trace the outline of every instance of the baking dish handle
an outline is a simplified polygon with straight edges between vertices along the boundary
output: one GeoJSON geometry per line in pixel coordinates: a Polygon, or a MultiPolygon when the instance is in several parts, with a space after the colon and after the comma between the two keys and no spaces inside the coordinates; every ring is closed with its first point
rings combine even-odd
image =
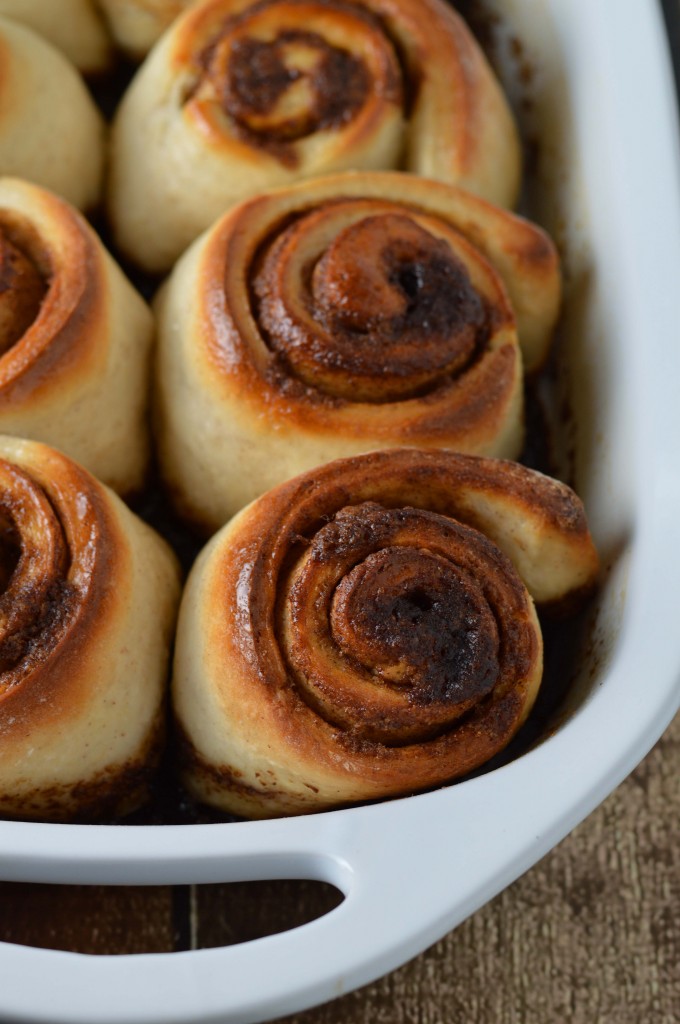
{"type": "MultiPolygon", "coordinates": [[[[496,800],[485,799],[489,775],[449,791],[447,805],[458,826],[452,843],[450,813],[443,814],[438,794],[306,819],[267,823],[267,829],[231,826],[229,849],[212,825],[188,830],[192,844],[202,835],[204,857],[185,862],[168,854],[174,829],[160,830],[159,843],[166,843],[166,864],[156,850],[152,875],[141,861],[128,866],[124,883],[244,881],[271,878],[306,878],[333,883],[346,895],[344,901],[324,917],[286,932],[232,946],[173,953],[117,956],[94,956],[0,944],[0,1020],[52,1024],[241,1024],[272,1019],[340,995],[391,970],[433,942],[497,892],[527,866],[521,859],[528,831],[533,833],[532,860],[541,855],[570,827],[537,835],[534,803],[529,801],[506,822],[498,808],[507,774],[495,773],[496,800]]],[[[106,880],[101,870],[89,882],[106,880]]],[[[72,869],[83,879],[82,866],[72,869]]],[[[113,851],[120,865],[121,851],[113,851]]]]}

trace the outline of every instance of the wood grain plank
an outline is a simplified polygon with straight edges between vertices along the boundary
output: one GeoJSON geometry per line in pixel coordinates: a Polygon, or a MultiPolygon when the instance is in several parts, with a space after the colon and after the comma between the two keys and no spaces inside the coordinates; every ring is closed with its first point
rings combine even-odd
{"type": "Polygon", "coordinates": [[[282,880],[236,884],[195,886],[194,905],[195,920],[193,931],[197,948],[226,945],[247,941],[302,925],[328,912],[342,901],[342,894],[331,885],[307,880],[282,880]]]}
{"type": "Polygon", "coordinates": [[[173,949],[182,944],[182,921],[177,919],[175,895],[170,887],[117,887],[45,885],[3,882],[0,886],[0,941],[92,954],[162,952],[173,949]]]}

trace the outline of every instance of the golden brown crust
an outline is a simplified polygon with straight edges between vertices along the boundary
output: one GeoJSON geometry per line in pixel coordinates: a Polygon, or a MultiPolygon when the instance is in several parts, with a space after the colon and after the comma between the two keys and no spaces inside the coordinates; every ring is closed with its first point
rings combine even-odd
{"type": "MultiPolygon", "coordinates": [[[[476,432],[474,418],[461,394],[467,390],[476,402],[476,388],[467,388],[467,376],[489,359],[507,367],[506,373],[491,372],[502,406],[511,401],[519,372],[514,317],[498,276],[456,237],[446,217],[429,221],[408,201],[357,200],[345,204],[334,196],[326,207],[318,183],[319,206],[300,212],[288,253],[279,251],[277,231],[276,201],[259,200],[237,210],[216,228],[199,287],[208,359],[230,368],[219,380],[226,398],[236,388],[255,408],[285,408],[286,421],[332,433],[343,418],[347,432],[363,434],[367,425],[349,413],[348,407],[371,402],[378,436],[394,430],[376,408],[390,402],[415,400],[405,410],[400,426],[420,431],[420,440],[426,443],[432,433],[453,433],[456,419],[462,420],[461,434],[476,432]],[[342,265],[324,289],[306,281],[308,263],[316,273],[345,234],[357,227],[364,229],[363,247],[368,247],[376,277],[363,310],[354,276],[342,265]],[[424,236],[427,253],[409,251],[406,234],[417,229],[424,236]],[[326,221],[338,220],[338,232],[320,252],[315,235],[326,241],[326,221]],[[336,319],[324,300],[334,284],[338,290],[336,319]],[[456,352],[458,334],[468,335],[468,351],[456,352]],[[216,307],[212,301],[223,280],[224,308],[216,307]],[[397,279],[408,275],[420,277],[409,296],[408,284],[397,279]],[[278,279],[271,288],[266,266],[270,259],[278,279]],[[247,308],[242,299],[244,282],[253,296],[247,308]],[[405,312],[390,310],[390,299],[407,307],[405,312]],[[263,252],[267,254],[264,268],[257,268],[263,252]],[[262,228],[262,209],[267,217],[266,233],[262,228]]],[[[288,203],[287,217],[295,216],[288,203]]]]}
{"type": "Polygon", "coordinates": [[[281,480],[335,457],[404,443],[515,458],[522,445],[522,347],[534,368],[545,356],[559,305],[560,277],[555,248],[536,226],[451,186],[390,172],[336,175],[253,199],[229,212],[180,261],[159,299],[158,408],[160,454],[165,476],[192,517],[217,527],[247,502],[281,480]]]}
{"type": "Polygon", "coordinates": [[[98,238],[75,210],[53,194],[24,182],[0,178],[0,268],[7,265],[6,288],[0,301],[0,431],[43,440],[67,452],[106,483],[125,493],[141,487],[148,456],[148,443],[145,412],[152,328],[151,313],[103,248],[98,238]],[[23,257],[25,274],[17,274],[18,259],[23,257]],[[100,424],[94,433],[92,422],[100,424]]]}
{"type": "Polygon", "coordinates": [[[4,353],[17,343],[37,317],[48,286],[38,266],[22,241],[7,225],[0,225],[0,353],[4,353]]]}
{"type": "Polygon", "coordinates": [[[141,801],[158,755],[163,725],[163,690],[174,608],[178,593],[178,574],[174,558],[162,542],[95,479],[64,456],[40,444],[0,437],[0,561],[3,573],[0,618],[0,814],[22,817],[74,818],[130,809],[141,801]]]}
{"type": "Polygon", "coordinates": [[[307,811],[410,792],[446,782],[479,766],[504,747],[527,717],[539,687],[542,668],[542,641],[530,593],[549,602],[594,583],[599,565],[580,502],[567,487],[513,463],[441,452],[401,449],[340,460],[279,486],[244,510],[209,543],[192,572],[181,610],[173,686],[175,711],[184,735],[185,780],[194,794],[224,809],[256,817],[307,811]]]}
{"type": "MultiPolygon", "coordinates": [[[[35,189],[32,195],[54,221],[58,221],[61,234],[58,253],[50,244],[54,239],[41,236],[35,225],[20,212],[0,205],[0,246],[13,238],[39,271],[43,281],[44,294],[26,328],[4,352],[0,364],[0,402],[19,402],[48,385],[59,366],[67,366],[92,356],[98,347],[92,329],[87,329],[88,322],[103,317],[105,278],[101,248],[85,223],[65,203],[49,193],[35,189]]],[[[0,204],[4,199],[0,191],[0,204]]]]}
{"type": "Polygon", "coordinates": [[[130,257],[150,270],[166,270],[188,244],[231,204],[266,190],[322,174],[349,169],[399,168],[449,183],[457,183],[501,205],[513,204],[519,183],[520,151],[511,114],[495,78],[466,26],[450,7],[437,0],[204,0],[178,19],[142,68],[123,101],[114,128],[110,208],[119,244],[130,257]]]}

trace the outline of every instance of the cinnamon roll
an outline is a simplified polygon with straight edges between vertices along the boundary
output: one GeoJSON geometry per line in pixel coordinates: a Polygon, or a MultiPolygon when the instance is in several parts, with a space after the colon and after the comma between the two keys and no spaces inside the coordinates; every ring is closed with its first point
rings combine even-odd
{"type": "Polygon", "coordinates": [[[0,174],[24,178],[55,192],[80,209],[93,208],[100,199],[103,170],[104,124],[78,72],[58,50],[33,31],[7,18],[0,17],[0,174]]]}
{"type": "Polygon", "coordinates": [[[158,301],[157,432],[162,470],[183,515],[214,530],[251,499],[282,480],[337,457],[405,443],[503,457],[516,457],[522,445],[522,361],[534,369],[544,358],[559,305],[560,277],[555,247],[539,228],[454,187],[390,171],[330,176],[251,200],[231,210],[180,260],[158,301]]]}
{"type": "Polygon", "coordinates": [[[447,783],[482,765],[505,746],[527,718],[542,680],[542,637],[533,601],[553,606],[589,592],[598,574],[598,561],[580,501],[568,487],[514,463],[442,452],[400,449],[338,461],[279,486],[241,512],[208,543],[191,572],[180,610],[172,696],[181,739],[184,782],[194,796],[223,810],[255,818],[295,814],[410,793],[447,783]]]}
{"type": "Polygon", "coordinates": [[[176,17],[192,4],[193,0],[98,0],[107,19],[113,36],[120,47],[132,57],[138,59],[144,57],[160,36],[176,17]]]}
{"type": "Polygon", "coordinates": [[[0,815],[59,820],[128,813],[144,801],[163,736],[163,702],[169,648],[179,590],[177,564],[165,542],[131,513],[115,495],[62,453],[38,443],[0,436],[0,815]]]}
{"type": "Polygon", "coordinates": [[[98,238],[76,211],[52,193],[22,181],[0,177],[0,432],[44,441],[65,451],[115,490],[125,493],[139,489],[143,483],[149,449],[146,409],[153,320],[149,309],[104,249],[98,238]]]}
{"type": "Polygon", "coordinates": [[[341,170],[396,168],[462,186],[502,205],[512,205],[518,188],[520,161],[516,129],[503,94],[475,41],[454,11],[440,0],[204,0],[177,20],[143,65],[121,103],[113,130],[109,208],[119,247],[147,271],[167,270],[184,248],[234,202],[301,179],[341,170]]]}
{"type": "Polygon", "coordinates": [[[100,72],[109,68],[112,57],[112,49],[106,29],[92,0],[4,0],[0,0],[0,15],[9,17],[29,27],[62,51],[71,62],[85,74],[100,72]]]}

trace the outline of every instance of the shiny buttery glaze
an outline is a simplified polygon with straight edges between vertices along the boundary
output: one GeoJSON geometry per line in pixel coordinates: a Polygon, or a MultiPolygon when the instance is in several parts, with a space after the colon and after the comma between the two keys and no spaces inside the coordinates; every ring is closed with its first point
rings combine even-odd
{"type": "MultiPolygon", "coordinates": [[[[74,615],[91,612],[88,599],[95,575],[106,571],[111,560],[114,543],[104,507],[84,491],[85,478],[72,480],[82,508],[76,535],[69,517],[71,509],[54,508],[59,491],[51,497],[39,480],[3,458],[0,462],[0,511],[2,526],[2,575],[5,586],[0,599],[0,692],[18,704],[23,696],[20,682],[39,667],[51,650],[64,649],[65,633],[72,634],[74,615]]],[[[81,630],[91,629],[92,621],[82,621],[81,630]]],[[[106,596],[101,580],[98,604],[106,596]]],[[[99,614],[107,614],[104,601],[99,614]]],[[[77,631],[71,640],[77,642],[77,631]]]]}
{"type": "Polygon", "coordinates": [[[527,678],[541,648],[527,605],[526,590],[495,547],[450,518],[407,507],[391,511],[378,504],[367,503],[339,510],[334,519],[315,534],[287,586],[279,638],[291,673],[304,700],[334,724],[346,730],[346,740],[376,741],[391,747],[435,738],[492,694],[506,691],[515,680],[527,678]]]}
{"type": "MultiPolygon", "coordinates": [[[[209,0],[176,25],[175,63],[194,67],[194,83],[184,102],[191,116],[203,118],[207,129],[223,134],[236,124],[248,131],[250,144],[268,146],[268,134],[299,138],[330,126],[341,129],[358,120],[364,132],[377,117],[393,120],[392,132],[402,133],[401,117],[417,113],[420,105],[432,104],[434,90],[447,85],[449,96],[437,95],[447,136],[439,138],[440,160],[460,161],[463,174],[474,161],[488,127],[476,124],[478,94],[492,78],[479,48],[463,22],[452,9],[436,0],[328,0],[259,0],[209,0]],[[399,120],[387,113],[401,111],[399,120]]],[[[505,189],[508,195],[518,186],[518,154],[510,153],[505,189]]],[[[498,131],[508,130],[509,116],[494,82],[494,112],[499,120],[498,131]]]]}
{"type": "Polygon", "coordinates": [[[186,783],[196,796],[225,810],[256,816],[304,812],[361,800],[408,793],[458,777],[481,764],[503,748],[525,720],[537,694],[542,672],[542,640],[532,598],[552,606],[577,592],[581,597],[595,584],[598,562],[580,502],[569,488],[514,463],[405,448],[337,461],[282,485],[243,511],[212,540],[193,569],[181,610],[173,688],[175,708],[183,738],[186,783]]]}
{"type": "Polygon", "coordinates": [[[335,175],[250,200],[226,214],[177,266],[159,300],[158,400],[160,457],[165,476],[190,517],[215,529],[248,501],[285,478],[337,456],[405,443],[516,458],[523,442],[523,365],[535,370],[546,357],[559,305],[560,278],[557,254],[550,240],[534,225],[451,186],[388,172],[335,175]]]}
{"type": "Polygon", "coordinates": [[[67,366],[85,358],[93,359],[93,339],[86,327],[87,320],[102,315],[103,288],[93,236],[70,210],[55,197],[35,191],[47,206],[51,203],[60,216],[62,236],[56,251],[51,237],[42,235],[22,211],[0,206],[0,265],[4,289],[1,295],[3,326],[0,338],[3,357],[0,361],[0,394],[13,401],[40,390],[58,369],[60,360],[67,366]]]}
{"type": "MultiPolygon", "coordinates": [[[[286,229],[267,248],[261,271],[254,278],[257,317],[270,348],[280,356],[292,375],[325,394],[357,401],[385,401],[412,397],[452,376],[458,377],[486,347],[491,330],[488,301],[475,290],[463,260],[457,257],[452,243],[421,228],[415,216],[400,210],[371,215],[358,205],[315,263],[291,269],[300,247],[304,250],[311,220],[328,221],[328,213],[314,212],[286,229]],[[291,288],[301,291],[300,312],[289,300],[291,288]]],[[[344,223],[340,205],[333,212],[344,223]]],[[[497,307],[504,300],[495,296],[497,307]]]]}
{"type": "Polygon", "coordinates": [[[360,5],[342,0],[327,0],[321,5],[299,0],[264,0],[226,19],[196,60],[202,69],[189,102],[192,113],[205,120],[208,130],[219,132],[231,129],[252,146],[267,149],[281,162],[292,167],[300,166],[301,154],[292,143],[317,132],[332,129],[339,130],[376,106],[376,101],[397,109],[402,105],[402,74],[395,48],[391,46],[378,18],[360,5]],[[369,37],[371,45],[362,47],[352,40],[369,37]]]}

